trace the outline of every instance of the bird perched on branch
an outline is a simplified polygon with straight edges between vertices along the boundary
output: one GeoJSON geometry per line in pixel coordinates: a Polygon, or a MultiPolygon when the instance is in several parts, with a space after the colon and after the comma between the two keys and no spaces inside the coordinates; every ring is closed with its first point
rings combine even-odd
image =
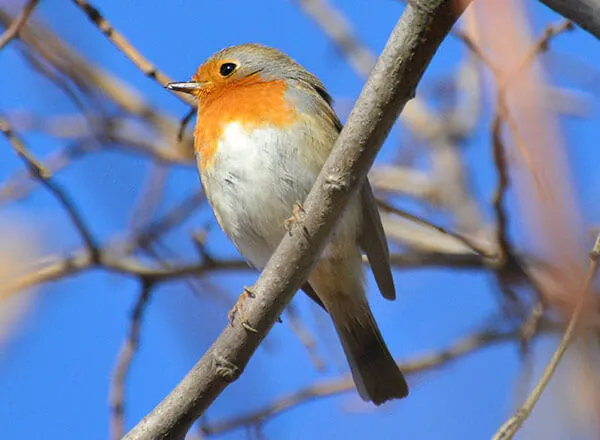
{"type": "MultiPolygon", "coordinates": [[[[167,84],[168,89],[193,95],[198,99],[198,113],[194,143],[202,184],[219,224],[245,258],[257,269],[263,269],[286,232],[286,221],[292,214],[294,206],[305,200],[329,154],[341,129],[341,124],[331,105],[331,98],[320,80],[282,52],[257,44],[244,44],[220,50],[200,66],[191,81],[167,84]]],[[[381,222],[369,183],[365,181],[361,191],[351,201],[303,289],[330,314],[351,369],[356,388],[363,399],[379,404],[391,399],[404,397],[409,393],[406,381],[386,346],[369,306],[365,293],[361,249],[366,252],[379,288],[384,298],[395,299],[395,290],[389,263],[389,253],[381,222]]]]}

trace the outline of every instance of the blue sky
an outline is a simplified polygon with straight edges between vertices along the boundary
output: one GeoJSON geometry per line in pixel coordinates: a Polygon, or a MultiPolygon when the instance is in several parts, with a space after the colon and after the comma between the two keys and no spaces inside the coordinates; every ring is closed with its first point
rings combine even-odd
{"type": "MultiPolygon", "coordinates": [[[[127,329],[129,314],[139,291],[136,281],[95,270],[42,288],[15,336],[0,351],[0,424],[6,439],[105,439],[108,435],[108,387],[114,361],[127,329]]],[[[504,344],[470,355],[437,371],[409,377],[411,397],[375,410],[361,402],[354,393],[319,400],[294,409],[267,422],[262,429],[267,438],[287,439],[322,438],[488,439],[514,407],[514,387],[521,366],[516,345],[504,344]]],[[[206,57],[225,46],[251,41],[279,47],[322,79],[333,96],[342,103],[356,99],[363,83],[312,20],[292,2],[278,0],[214,2],[185,0],[97,1],[95,5],[144,54],[171,77],[185,81],[206,57]]],[[[491,275],[483,271],[437,270],[396,271],[397,301],[389,304],[374,293],[370,298],[378,321],[393,354],[405,360],[447,345],[486,322],[497,310],[498,293],[491,275]]],[[[191,293],[181,282],[156,289],[144,320],[141,349],[135,358],[127,387],[127,424],[130,428],[167,394],[216,338],[227,319],[227,307],[191,293]]],[[[238,382],[229,387],[207,412],[208,421],[232,417],[321,379],[336,377],[348,368],[326,316],[299,295],[296,301],[306,324],[318,334],[319,352],[327,359],[327,372],[316,373],[304,349],[286,324],[277,324],[238,382]]],[[[600,209],[597,200],[598,176],[597,127],[600,122],[597,106],[599,68],[598,41],[579,30],[556,39],[544,62],[551,72],[551,81],[580,95],[589,109],[586,118],[563,117],[560,124],[569,145],[570,164],[587,227],[599,223],[600,209]]],[[[87,157],[58,175],[57,180],[67,187],[100,241],[127,230],[130,208],[140,191],[147,168],[147,161],[111,151],[87,157]]],[[[103,37],[71,2],[42,2],[36,14],[89,60],[136,86],[149,102],[177,118],[185,113],[186,107],[140,72],[103,37]]],[[[75,107],[22,61],[13,44],[0,53],[0,110],[4,115],[26,110],[42,115],[73,113],[75,107]]],[[[21,220],[43,238],[43,250],[52,254],[79,246],[77,237],[52,198],[40,190],[25,200],[0,207],[0,216],[21,220]]],[[[378,53],[404,6],[393,0],[334,2],[343,11],[367,45],[378,53]]],[[[479,199],[488,201],[496,178],[489,157],[489,126],[484,123],[469,141],[467,156],[479,199]]],[[[179,233],[169,237],[169,245],[190,258],[195,255],[188,236],[191,230],[212,224],[209,234],[210,251],[220,256],[236,256],[235,249],[216,227],[211,213],[206,210],[192,217],[179,233]]],[[[181,167],[169,176],[163,212],[200,186],[195,170],[181,167]]],[[[451,74],[464,50],[456,40],[448,39],[426,73],[425,85],[451,74]]],[[[243,285],[250,285],[257,275],[249,271],[229,276],[212,276],[209,281],[227,292],[232,301],[243,285]]],[[[22,166],[6,142],[0,140],[0,182],[22,166]]],[[[34,152],[42,157],[62,144],[38,133],[24,137],[34,152]]],[[[543,7],[529,1],[536,31],[558,18],[543,7]]],[[[536,344],[536,374],[556,341],[549,337],[536,344]]],[[[378,163],[390,160],[399,132],[394,130],[378,163]]],[[[559,433],[563,422],[559,417],[545,422],[559,433]]],[[[247,434],[241,429],[216,438],[235,439],[247,434]]],[[[554,408],[550,397],[540,404],[545,408],[554,408]]],[[[340,105],[340,115],[347,116],[347,105],[340,105]]]]}

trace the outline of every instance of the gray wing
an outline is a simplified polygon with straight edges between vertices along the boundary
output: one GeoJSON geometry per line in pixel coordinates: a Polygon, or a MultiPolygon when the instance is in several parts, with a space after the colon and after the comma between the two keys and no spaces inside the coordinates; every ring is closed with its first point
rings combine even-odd
{"type": "MultiPolygon", "coordinates": [[[[391,300],[395,299],[395,289],[389,262],[389,251],[382,224],[373,194],[367,179],[363,186],[361,195],[362,201],[363,221],[360,239],[360,246],[367,256],[380,291],[385,298],[391,300]]],[[[294,103],[302,108],[307,107],[306,112],[320,116],[316,119],[325,121],[326,128],[331,131],[332,137],[331,147],[333,147],[335,139],[341,129],[342,125],[331,105],[332,99],[321,82],[309,72],[302,72],[296,79],[297,87],[290,88],[287,92],[294,103]]],[[[310,297],[318,303],[318,296],[307,282],[302,288],[310,297]]]]}
{"type": "Polygon", "coordinates": [[[361,247],[366,254],[379,289],[384,298],[394,300],[396,296],[394,283],[389,262],[389,250],[376,202],[369,181],[366,179],[361,191],[363,219],[362,229],[359,241],[361,247]]]}

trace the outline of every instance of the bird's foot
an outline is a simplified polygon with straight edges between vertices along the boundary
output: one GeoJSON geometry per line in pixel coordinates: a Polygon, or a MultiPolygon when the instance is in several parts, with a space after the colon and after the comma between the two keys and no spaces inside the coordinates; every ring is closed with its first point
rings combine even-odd
{"type": "Polygon", "coordinates": [[[244,314],[242,305],[247,298],[255,298],[255,295],[250,288],[244,286],[242,294],[238,298],[235,305],[231,310],[228,315],[229,322],[233,327],[233,322],[236,316],[239,316],[240,320],[240,324],[248,331],[252,333],[259,333],[256,329],[250,325],[248,320],[244,314]]]}
{"type": "Polygon", "coordinates": [[[291,237],[292,234],[292,226],[297,223],[303,220],[305,212],[304,208],[301,203],[298,201],[294,203],[292,211],[292,216],[284,221],[284,225],[286,230],[291,237]]]}

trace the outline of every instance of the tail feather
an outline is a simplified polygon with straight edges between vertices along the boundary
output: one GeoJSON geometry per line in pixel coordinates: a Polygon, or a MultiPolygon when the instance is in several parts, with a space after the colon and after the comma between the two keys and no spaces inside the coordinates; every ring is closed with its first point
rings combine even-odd
{"type": "Polygon", "coordinates": [[[318,262],[309,280],[310,284],[330,314],[346,355],[358,391],[363,400],[370,401],[378,405],[388,400],[406,397],[408,393],[408,386],[402,373],[397,366],[384,341],[370,309],[363,287],[362,274],[362,263],[360,251],[356,246],[350,248],[344,245],[345,241],[334,240],[326,251],[334,258],[323,258],[318,262]],[[334,257],[341,254],[342,258],[334,257]]]}
{"type": "Polygon", "coordinates": [[[396,364],[385,343],[370,310],[366,309],[367,316],[363,313],[360,320],[355,317],[350,319],[350,321],[333,317],[336,324],[336,330],[341,341],[346,357],[348,361],[357,390],[362,399],[379,405],[388,400],[406,397],[409,392],[407,383],[402,373],[396,364]]]}

